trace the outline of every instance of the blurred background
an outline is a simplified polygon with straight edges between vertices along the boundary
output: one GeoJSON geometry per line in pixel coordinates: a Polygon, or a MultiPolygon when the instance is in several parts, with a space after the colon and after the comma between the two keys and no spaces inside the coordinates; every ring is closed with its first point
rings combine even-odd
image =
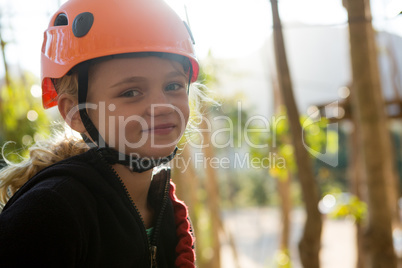
{"type": "MultiPolygon", "coordinates": [[[[209,87],[209,96],[219,103],[203,103],[204,118],[199,122],[199,132],[184,137],[181,154],[171,163],[178,188],[178,196],[188,203],[197,238],[198,267],[290,267],[323,268],[373,267],[380,262],[385,267],[396,267],[402,255],[401,196],[402,163],[402,101],[402,0],[278,0],[166,0],[191,27],[202,69],[199,82],[209,87]]],[[[60,121],[57,109],[53,108],[45,112],[41,105],[40,70],[40,52],[43,35],[51,16],[65,0],[0,0],[0,42],[1,46],[0,83],[0,144],[6,157],[11,161],[20,161],[19,155],[25,156],[30,145],[49,136],[52,131],[60,127],[56,122],[60,121]]],[[[0,167],[6,163],[0,159],[0,167]]]]}

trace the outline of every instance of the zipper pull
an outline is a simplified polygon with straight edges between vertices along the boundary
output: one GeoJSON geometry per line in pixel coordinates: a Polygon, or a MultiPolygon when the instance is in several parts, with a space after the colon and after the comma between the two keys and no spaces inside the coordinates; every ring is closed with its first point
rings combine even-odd
{"type": "Polygon", "coordinates": [[[157,262],[156,258],[157,252],[157,246],[152,246],[150,247],[151,259],[151,268],[156,268],[157,266],[157,262]]]}

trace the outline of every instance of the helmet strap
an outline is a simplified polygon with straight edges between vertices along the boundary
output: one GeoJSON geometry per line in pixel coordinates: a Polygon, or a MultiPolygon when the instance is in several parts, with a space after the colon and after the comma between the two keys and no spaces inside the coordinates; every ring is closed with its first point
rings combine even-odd
{"type": "Polygon", "coordinates": [[[78,97],[79,111],[82,122],[91,138],[90,140],[86,135],[82,134],[84,141],[91,147],[99,147],[106,146],[106,143],[93,123],[88,114],[86,104],[88,89],[88,78],[90,63],[87,61],[78,65],[78,97]]]}
{"type": "Polygon", "coordinates": [[[193,74],[193,69],[191,64],[190,63],[189,74],[189,79],[188,84],[187,95],[189,95],[190,87],[191,82],[193,74]]]}
{"type": "Polygon", "coordinates": [[[124,154],[108,146],[108,145],[100,134],[95,125],[94,125],[87,112],[86,102],[88,90],[88,78],[90,63],[91,62],[87,61],[78,65],[78,100],[80,116],[83,124],[89,134],[90,138],[83,134],[81,134],[82,138],[90,148],[97,148],[98,151],[102,156],[110,165],[119,164],[126,166],[134,172],[141,173],[160,165],[165,164],[172,160],[176,154],[178,148],[176,147],[174,151],[168,156],[156,159],[135,157],[124,154]]]}
{"type": "Polygon", "coordinates": [[[109,147],[104,147],[102,148],[98,148],[98,151],[103,158],[111,165],[116,164],[121,164],[129,168],[131,171],[139,173],[149,170],[157,166],[170,162],[175,156],[178,149],[177,146],[171,154],[165,157],[154,159],[146,157],[141,158],[137,157],[129,156],[121,153],[114,149],[109,147]]]}

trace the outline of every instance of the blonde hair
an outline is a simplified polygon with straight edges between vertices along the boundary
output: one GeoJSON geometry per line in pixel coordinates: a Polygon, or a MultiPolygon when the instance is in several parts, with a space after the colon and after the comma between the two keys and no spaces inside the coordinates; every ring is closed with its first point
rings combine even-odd
{"type": "MultiPolygon", "coordinates": [[[[73,136],[71,137],[67,137],[59,133],[56,133],[47,141],[38,142],[29,148],[29,158],[25,159],[19,163],[13,163],[7,160],[6,156],[3,153],[3,157],[8,165],[8,166],[0,170],[0,203],[5,204],[18,189],[37,173],[43,169],[51,165],[69,157],[80,154],[88,150],[88,146],[86,146],[84,141],[73,136]]],[[[58,94],[62,94],[66,93],[76,97],[78,93],[78,83],[77,74],[73,74],[71,75],[66,75],[63,77],[54,81],[58,94]]]]}
{"type": "Polygon", "coordinates": [[[29,158],[19,163],[12,163],[6,160],[8,166],[0,171],[0,202],[5,204],[14,193],[34,175],[43,169],[68,157],[80,154],[88,150],[88,149],[84,141],[73,137],[69,138],[58,135],[46,142],[37,143],[29,148],[29,158]]]}
{"type": "MultiPolygon", "coordinates": [[[[45,142],[38,142],[29,148],[29,158],[26,159],[19,163],[14,163],[7,161],[6,156],[2,155],[8,166],[0,170],[0,203],[5,204],[18,189],[37,173],[47,167],[60,161],[79,154],[83,153],[89,149],[89,148],[82,139],[73,136],[68,137],[59,133],[54,135],[45,142]]],[[[190,103],[193,113],[188,124],[187,131],[191,132],[195,130],[201,116],[201,108],[203,102],[211,102],[211,100],[207,95],[207,88],[200,84],[194,83],[190,85],[190,103]]],[[[59,95],[66,93],[78,98],[78,75],[74,73],[55,80],[54,79],[55,86],[59,95]]]]}

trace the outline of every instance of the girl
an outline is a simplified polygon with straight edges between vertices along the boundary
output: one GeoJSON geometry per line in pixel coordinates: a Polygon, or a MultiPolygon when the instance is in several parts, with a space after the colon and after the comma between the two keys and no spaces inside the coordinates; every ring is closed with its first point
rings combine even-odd
{"type": "Polygon", "coordinates": [[[42,78],[43,106],[47,108],[57,105],[61,115],[70,127],[82,134],[83,140],[65,139],[55,144],[51,140],[48,146],[33,147],[30,151],[30,159],[18,165],[11,165],[0,172],[2,203],[7,202],[0,216],[0,267],[195,267],[194,240],[186,206],[176,198],[173,184],[170,180],[170,171],[166,168],[153,169],[170,161],[176,153],[176,144],[183,134],[189,118],[188,90],[191,83],[197,79],[199,68],[194,52],[192,35],[186,24],[161,0],[70,0],[55,13],[44,35],[42,50],[42,78]]]}

